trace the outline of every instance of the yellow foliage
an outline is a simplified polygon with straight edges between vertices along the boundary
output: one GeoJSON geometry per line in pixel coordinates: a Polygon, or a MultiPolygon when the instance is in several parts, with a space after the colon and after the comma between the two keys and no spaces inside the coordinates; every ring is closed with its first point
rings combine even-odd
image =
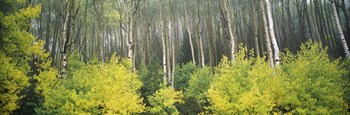
{"type": "MultiPolygon", "coordinates": [[[[35,7],[30,7],[21,9],[13,13],[11,12],[6,12],[6,15],[0,13],[0,23],[1,21],[0,38],[1,49],[0,54],[0,96],[0,114],[11,114],[11,112],[19,107],[18,103],[21,98],[23,98],[23,94],[20,94],[21,91],[30,85],[28,79],[27,75],[30,71],[30,67],[27,62],[32,59],[32,53],[38,53],[43,50],[36,49],[36,47],[40,47],[41,44],[31,44],[34,40],[34,36],[27,32],[27,29],[30,25],[30,19],[38,16],[41,6],[37,6],[35,7]]],[[[10,3],[8,5],[18,4],[19,2],[23,2],[23,0],[18,0],[14,1],[5,1],[10,3]]]]}
{"type": "Polygon", "coordinates": [[[183,95],[181,91],[176,91],[171,87],[164,87],[158,90],[157,90],[153,96],[148,97],[151,105],[153,106],[150,110],[151,113],[158,114],[179,114],[179,113],[176,108],[175,103],[184,103],[184,101],[182,99],[183,95]]]}
{"type": "Polygon", "coordinates": [[[37,113],[48,114],[130,114],[139,113],[143,112],[145,108],[142,103],[142,99],[137,91],[141,88],[142,84],[138,77],[135,73],[131,73],[128,68],[119,62],[117,57],[112,57],[109,63],[93,65],[88,65],[77,71],[73,73],[73,76],[68,79],[62,80],[56,80],[50,81],[52,78],[46,78],[49,82],[42,82],[43,95],[45,99],[45,102],[43,108],[37,109],[37,113]]]}
{"type": "Polygon", "coordinates": [[[28,79],[26,75],[26,72],[21,70],[17,69],[16,64],[12,62],[11,58],[7,57],[5,54],[0,51],[0,93],[0,101],[1,99],[0,108],[0,114],[9,114],[14,110],[18,108],[17,102],[23,97],[18,95],[20,92],[22,90],[28,86],[29,86],[28,79]]]}
{"type": "Polygon", "coordinates": [[[222,62],[217,69],[216,78],[211,84],[207,94],[208,99],[211,104],[208,108],[210,110],[215,114],[332,114],[330,113],[340,114],[345,112],[346,105],[342,97],[344,92],[341,76],[344,74],[344,70],[340,69],[337,65],[340,60],[330,61],[327,54],[327,50],[323,49],[321,44],[309,42],[301,46],[301,51],[299,51],[297,55],[293,55],[290,53],[285,54],[282,60],[284,60],[281,66],[273,68],[269,67],[269,63],[260,58],[252,59],[244,59],[244,53],[239,53],[235,61],[232,63],[223,58],[222,62]]]}

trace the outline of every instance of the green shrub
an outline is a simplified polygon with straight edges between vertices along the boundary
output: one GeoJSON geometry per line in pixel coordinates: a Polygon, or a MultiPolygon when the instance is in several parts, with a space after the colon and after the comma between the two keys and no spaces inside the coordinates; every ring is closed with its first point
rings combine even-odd
{"type": "Polygon", "coordinates": [[[182,66],[176,65],[175,71],[174,82],[174,86],[176,90],[183,90],[189,86],[189,83],[188,83],[191,77],[191,74],[195,71],[197,70],[197,66],[195,65],[191,62],[188,63],[180,65],[182,66]]]}
{"type": "Polygon", "coordinates": [[[187,87],[185,91],[185,95],[184,99],[185,101],[184,105],[181,105],[181,109],[184,109],[181,111],[183,111],[189,114],[197,114],[205,110],[204,107],[207,106],[208,102],[206,96],[207,91],[209,88],[209,86],[213,78],[213,77],[211,74],[211,68],[206,66],[204,68],[198,69],[193,73],[192,72],[191,77],[189,81],[188,82],[189,86],[187,87]]]}
{"type": "Polygon", "coordinates": [[[37,109],[37,114],[128,114],[139,113],[143,112],[145,108],[138,92],[142,84],[138,77],[135,73],[131,73],[128,66],[127,61],[118,61],[118,58],[112,57],[109,63],[106,63],[94,65],[88,65],[80,70],[73,73],[73,76],[66,79],[59,79],[53,80],[51,79],[45,82],[39,82],[42,84],[47,83],[46,87],[42,87],[42,94],[44,98],[43,106],[37,109]]]}
{"type": "Polygon", "coordinates": [[[345,92],[343,98],[344,96],[344,100],[346,100],[348,107],[347,109],[349,113],[350,111],[350,59],[345,59],[347,60],[344,60],[340,67],[345,70],[347,70],[343,77],[343,81],[345,82],[344,85],[345,92]]]}
{"type": "Polygon", "coordinates": [[[244,59],[245,50],[241,51],[237,56],[238,58],[232,62],[224,58],[219,66],[215,76],[216,76],[209,89],[207,94],[209,101],[211,104],[208,108],[215,114],[235,114],[239,113],[258,114],[286,113],[301,114],[344,114],[346,108],[346,104],[342,97],[344,92],[343,85],[342,76],[345,72],[344,70],[338,67],[339,60],[330,61],[325,49],[322,48],[320,44],[309,42],[301,46],[301,50],[295,56],[288,52],[282,59],[282,65],[274,67],[274,69],[269,66],[269,63],[259,58],[255,59],[244,59]]]}
{"type": "Polygon", "coordinates": [[[148,99],[152,107],[150,110],[151,113],[156,114],[179,114],[179,113],[175,105],[173,104],[178,103],[183,103],[182,96],[183,98],[183,95],[181,91],[175,91],[174,88],[170,87],[164,87],[156,91],[154,95],[148,97],[148,99]]]}

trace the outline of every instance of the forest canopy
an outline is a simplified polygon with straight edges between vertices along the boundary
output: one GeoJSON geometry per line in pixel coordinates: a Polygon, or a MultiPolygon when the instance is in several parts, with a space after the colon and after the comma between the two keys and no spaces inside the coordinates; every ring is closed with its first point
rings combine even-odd
{"type": "Polygon", "coordinates": [[[14,114],[141,114],[350,114],[350,55],[348,46],[350,39],[350,2],[345,0],[0,0],[0,113],[5,115],[14,114]]]}

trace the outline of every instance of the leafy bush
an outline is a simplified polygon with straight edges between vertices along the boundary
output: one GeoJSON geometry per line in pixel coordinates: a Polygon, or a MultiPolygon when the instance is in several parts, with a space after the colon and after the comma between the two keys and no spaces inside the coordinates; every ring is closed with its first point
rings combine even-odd
{"type": "Polygon", "coordinates": [[[345,111],[346,106],[344,101],[342,97],[344,92],[343,85],[342,76],[345,72],[344,70],[338,67],[339,59],[332,62],[329,60],[326,49],[323,49],[321,45],[316,43],[309,42],[301,46],[301,50],[300,50],[295,57],[289,54],[283,60],[287,60],[282,69],[286,77],[285,86],[284,86],[288,93],[284,98],[281,106],[288,112],[305,114],[307,113],[311,114],[322,113],[341,113],[345,111]]]}
{"type": "Polygon", "coordinates": [[[163,79],[162,71],[156,59],[152,59],[150,63],[146,66],[143,62],[140,64],[139,74],[142,82],[144,84],[141,88],[141,94],[144,99],[144,102],[147,106],[150,105],[148,99],[147,101],[147,96],[149,96],[153,94],[159,89],[161,88],[161,84],[163,83],[163,79]]]}
{"type": "Polygon", "coordinates": [[[309,42],[301,46],[301,51],[294,55],[288,53],[284,56],[282,65],[275,67],[275,69],[271,68],[267,62],[259,58],[255,59],[244,59],[245,50],[241,51],[234,62],[229,61],[225,57],[219,66],[215,76],[216,76],[208,91],[207,95],[211,106],[207,107],[215,114],[235,114],[239,113],[260,114],[283,113],[306,114],[327,114],[334,113],[340,114],[345,112],[346,105],[342,97],[344,92],[342,79],[341,78],[345,71],[336,65],[340,62],[337,60],[331,62],[328,58],[326,50],[322,50],[321,44],[309,42]]]}
{"type": "Polygon", "coordinates": [[[197,66],[195,65],[191,62],[184,64],[180,66],[178,65],[176,65],[175,71],[174,82],[174,86],[176,90],[183,90],[189,86],[189,84],[188,83],[191,77],[191,75],[196,69],[197,71],[197,66]]]}
{"type": "Polygon", "coordinates": [[[174,88],[170,87],[164,87],[156,91],[154,95],[148,97],[148,99],[152,107],[150,110],[151,113],[156,114],[179,114],[179,113],[175,105],[173,104],[178,103],[183,103],[182,96],[183,98],[183,95],[181,91],[175,91],[174,88]]]}
{"type": "Polygon", "coordinates": [[[142,84],[135,73],[131,73],[127,65],[131,65],[129,64],[123,65],[128,61],[118,61],[118,58],[112,57],[109,63],[100,64],[94,65],[88,65],[80,70],[73,73],[73,76],[66,79],[58,79],[54,80],[50,79],[45,82],[39,82],[42,84],[47,83],[46,87],[42,87],[42,94],[45,100],[42,107],[37,109],[37,113],[42,114],[128,114],[139,113],[143,112],[145,108],[138,92],[142,84]]]}
{"type": "Polygon", "coordinates": [[[0,101],[0,114],[8,114],[12,111],[18,108],[18,104],[17,106],[18,101],[23,97],[19,95],[20,91],[29,86],[28,79],[26,76],[25,72],[20,70],[21,69],[16,69],[16,67],[15,63],[11,63],[11,58],[7,57],[1,52],[0,53],[0,65],[1,63],[0,70],[0,101]]]}
{"type": "Polygon", "coordinates": [[[40,6],[24,8],[15,11],[15,7],[24,1],[1,1],[2,4],[0,10],[0,66],[1,64],[0,71],[0,114],[11,114],[14,110],[19,108],[19,102],[25,95],[21,93],[24,89],[30,86],[29,80],[30,78],[26,75],[30,73],[31,68],[27,62],[32,60],[34,56],[32,55],[38,55],[43,53],[41,49],[36,49],[39,47],[41,48],[42,45],[40,41],[33,43],[35,37],[25,30],[30,26],[29,20],[32,18],[38,17],[41,8],[40,6]]]}
{"type": "Polygon", "coordinates": [[[82,69],[85,65],[86,66],[84,62],[82,61],[78,50],[75,50],[69,55],[68,60],[67,59],[69,65],[67,67],[67,75],[69,76],[73,76],[74,72],[75,72],[82,69]]]}
{"type": "Polygon", "coordinates": [[[348,107],[347,109],[349,113],[350,111],[350,59],[346,59],[341,65],[341,69],[342,68],[345,70],[347,70],[345,75],[343,77],[343,81],[345,82],[344,86],[345,92],[343,98],[344,96],[344,100],[346,100],[348,107]]]}
{"type": "Polygon", "coordinates": [[[187,87],[185,91],[185,95],[184,100],[185,98],[185,104],[180,106],[183,112],[190,114],[197,114],[205,110],[204,107],[207,106],[208,102],[206,96],[207,91],[213,78],[213,77],[211,74],[211,68],[206,66],[204,68],[198,69],[193,73],[191,74],[190,79],[188,82],[189,86],[187,87]]]}

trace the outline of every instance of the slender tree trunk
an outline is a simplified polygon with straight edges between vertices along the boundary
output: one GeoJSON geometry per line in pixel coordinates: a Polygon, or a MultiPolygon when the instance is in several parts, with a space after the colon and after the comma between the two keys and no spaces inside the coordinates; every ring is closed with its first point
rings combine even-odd
{"type": "Polygon", "coordinates": [[[265,8],[264,9],[263,1],[261,0],[260,2],[261,6],[261,10],[264,26],[264,31],[265,29],[264,35],[265,33],[265,38],[267,53],[268,58],[270,62],[270,66],[273,67],[274,67],[274,63],[273,58],[272,48],[271,46],[269,32],[268,25],[266,17],[265,8]]]}
{"type": "Polygon", "coordinates": [[[347,39],[345,40],[350,40],[350,18],[349,11],[347,9],[345,2],[345,0],[342,0],[342,8],[346,21],[347,35],[347,39]]]}
{"type": "Polygon", "coordinates": [[[162,22],[161,26],[160,24],[160,29],[162,44],[162,50],[163,66],[163,75],[164,85],[167,84],[167,68],[166,53],[166,47],[165,36],[163,30],[164,32],[164,23],[162,22]]]}
{"type": "Polygon", "coordinates": [[[120,30],[119,28],[120,41],[119,39],[120,43],[120,47],[119,45],[120,49],[121,55],[125,57],[125,43],[126,43],[124,38],[123,31],[124,30],[122,20],[122,16],[120,16],[119,22],[120,30]]]}
{"type": "Polygon", "coordinates": [[[86,2],[85,6],[84,15],[84,27],[85,25],[84,34],[83,42],[82,57],[83,55],[82,59],[85,63],[87,61],[86,56],[87,58],[87,41],[88,27],[87,19],[88,5],[88,0],[84,1],[86,2]]]}
{"type": "Polygon", "coordinates": [[[67,50],[69,50],[68,46],[69,40],[70,42],[69,36],[70,38],[69,34],[70,30],[70,16],[71,4],[70,0],[67,4],[67,6],[65,18],[63,28],[62,35],[64,44],[63,42],[63,46],[62,57],[61,74],[61,78],[65,79],[66,78],[66,74],[68,62],[67,61],[67,50]]]}
{"type": "Polygon", "coordinates": [[[338,15],[336,8],[335,2],[332,2],[333,12],[334,10],[334,16],[336,17],[334,17],[336,21],[336,26],[337,26],[340,37],[340,39],[342,43],[344,50],[344,51],[346,58],[350,58],[349,49],[343,33],[343,31],[341,27],[338,15]]]}
{"type": "Polygon", "coordinates": [[[162,60],[163,64],[162,63],[163,67],[163,82],[165,86],[167,83],[167,69],[166,54],[166,44],[164,32],[164,27],[165,25],[163,19],[162,9],[163,10],[160,6],[161,6],[161,2],[159,2],[160,13],[160,20],[161,20],[160,24],[160,28],[159,30],[162,43],[162,58],[163,62],[162,60]]]}
{"type": "Polygon", "coordinates": [[[200,17],[199,12],[198,14],[198,23],[197,27],[198,33],[199,43],[200,57],[201,60],[200,65],[202,67],[204,67],[205,63],[205,61],[204,52],[202,38],[203,40],[202,35],[202,31],[203,33],[202,29],[203,30],[201,26],[203,24],[201,23],[202,19],[200,17]]]}
{"type": "Polygon", "coordinates": [[[53,30],[53,35],[52,40],[53,38],[52,47],[51,55],[50,55],[53,59],[52,64],[50,65],[55,66],[59,66],[55,64],[58,62],[56,61],[57,55],[56,57],[57,50],[56,52],[57,46],[57,39],[59,42],[58,38],[59,40],[59,31],[58,33],[59,29],[59,24],[61,20],[61,18],[59,18],[55,21],[54,32],[53,30]]]}
{"type": "Polygon", "coordinates": [[[198,48],[200,52],[198,53],[199,55],[198,54],[200,62],[201,63],[199,63],[201,67],[204,67],[205,63],[204,51],[203,51],[202,32],[203,28],[202,30],[202,22],[201,24],[202,19],[200,18],[202,18],[200,14],[199,0],[197,0],[196,9],[197,7],[197,20],[198,18],[197,22],[198,20],[197,24],[197,28],[198,42],[199,45],[198,48]]]}
{"type": "Polygon", "coordinates": [[[184,10],[185,15],[184,13],[185,17],[185,21],[183,22],[185,22],[186,30],[187,30],[190,44],[191,51],[192,59],[193,64],[196,64],[194,50],[193,46],[192,37],[189,24],[188,19],[189,21],[187,14],[187,7],[185,1],[184,2],[184,6],[185,12],[184,10]]]}
{"type": "Polygon", "coordinates": [[[48,5],[50,5],[51,2],[49,1],[47,1],[47,5],[49,6],[48,8],[48,12],[46,26],[46,31],[45,42],[44,49],[47,51],[49,51],[50,41],[50,32],[51,26],[50,28],[51,22],[51,7],[48,5]]]}
{"type": "Polygon", "coordinates": [[[134,64],[133,62],[134,58],[133,60],[134,55],[133,48],[134,50],[134,45],[133,41],[134,43],[133,36],[133,18],[132,14],[133,16],[132,12],[133,14],[132,9],[132,0],[128,0],[127,3],[128,1],[127,5],[128,3],[128,15],[127,13],[128,19],[127,18],[128,23],[127,21],[128,27],[128,32],[127,30],[128,34],[127,44],[128,50],[128,58],[131,64],[133,64],[133,68],[134,68],[134,64]]]}
{"type": "Polygon", "coordinates": [[[269,0],[265,0],[267,12],[267,15],[269,27],[270,38],[272,42],[272,44],[274,51],[274,60],[276,65],[279,65],[280,61],[279,53],[279,49],[276,39],[274,29],[273,19],[271,11],[271,5],[269,0]]]}
{"type": "Polygon", "coordinates": [[[224,0],[224,8],[226,12],[228,29],[229,33],[230,41],[229,40],[230,44],[230,50],[231,60],[234,60],[235,58],[235,48],[234,50],[235,46],[235,42],[234,42],[235,40],[231,25],[231,13],[228,7],[229,5],[229,4],[228,0],[224,0]]]}
{"type": "Polygon", "coordinates": [[[173,37],[172,44],[172,64],[171,79],[171,85],[174,89],[174,82],[175,68],[176,63],[175,54],[175,40],[173,39],[175,39],[173,35],[171,36],[173,36],[172,39],[173,37]]]}
{"type": "Polygon", "coordinates": [[[172,62],[171,75],[171,85],[174,89],[174,81],[175,69],[176,65],[176,61],[175,57],[176,59],[175,53],[176,55],[175,48],[175,42],[176,36],[175,38],[176,30],[175,32],[176,28],[175,29],[176,22],[175,15],[172,7],[171,6],[171,4],[168,5],[170,6],[169,9],[171,7],[171,10],[169,10],[171,13],[173,17],[172,19],[170,16],[169,14],[169,16],[170,20],[173,19],[172,22],[170,22],[170,27],[169,32],[170,32],[169,34],[171,43],[172,55],[171,53],[172,57],[172,61],[171,64],[172,62]]]}
{"type": "Polygon", "coordinates": [[[255,51],[257,57],[260,57],[259,44],[258,38],[258,34],[257,27],[258,27],[256,23],[255,8],[254,4],[252,7],[253,9],[252,14],[253,18],[252,16],[253,24],[254,33],[253,31],[254,37],[255,51]]]}
{"type": "Polygon", "coordinates": [[[217,59],[216,55],[217,57],[217,52],[216,47],[217,49],[216,45],[216,41],[214,40],[217,40],[217,36],[219,33],[219,32],[216,27],[215,24],[215,15],[211,16],[212,19],[211,20],[212,28],[211,32],[212,30],[212,39],[210,39],[211,44],[210,42],[211,45],[212,43],[211,47],[212,51],[211,55],[213,60],[213,64],[212,69],[213,70],[215,65],[217,64],[217,59]]]}
{"type": "Polygon", "coordinates": [[[170,33],[171,35],[170,30],[171,30],[170,23],[171,23],[168,19],[168,17],[165,17],[165,21],[166,20],[164,25],[166,26],[165,30],[164,34],[165,32],[165,41],[166,47],[165,45],[166,51],[166,56],[167,70],[168,78],[168,82],[171,83],[171,67],[170,63],[171,61],[170,57],[171,59],[170,55],[171,51],[170,40],[170,33]]]}

